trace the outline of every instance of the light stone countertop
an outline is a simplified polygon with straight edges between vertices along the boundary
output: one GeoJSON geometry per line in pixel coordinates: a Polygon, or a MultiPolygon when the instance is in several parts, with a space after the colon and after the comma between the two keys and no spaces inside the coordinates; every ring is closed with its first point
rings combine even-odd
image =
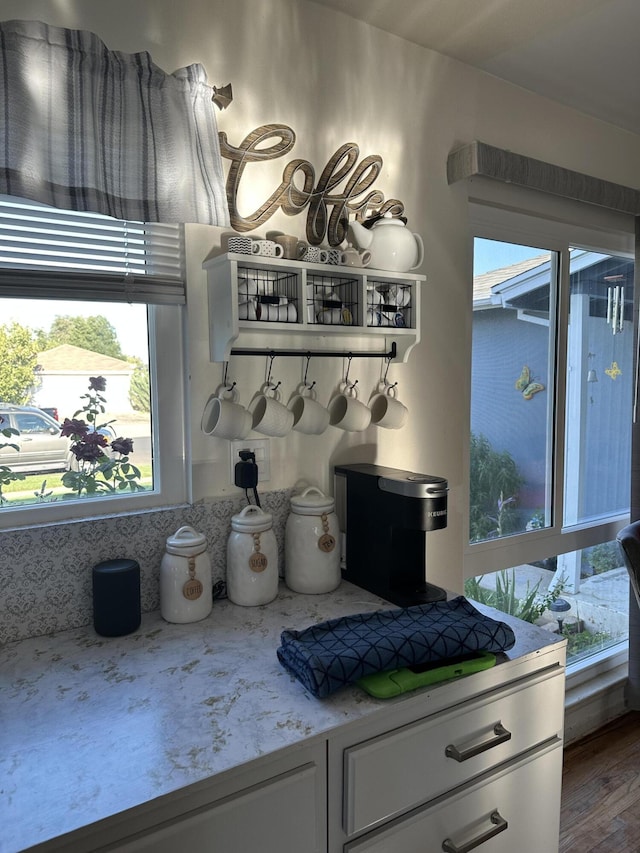
{"type": "MultiPolygon", "coordinates": [[[[92,626],[16,642],[0,649],[0,853],[14,853],[198,782],[272,752],[301,743],[374,712],[384,704],[355,687],[342,689],[324,700],[315,699],[281,667],[275,655],[283,629],[301,629],[329,618],[389,607],[387,602],[344,581],[333,594],[314,596],[298,595],[281,586],[277,600],[263,607],[247,608],[216,600],[211,615],[202,622],[180,625],[166,623],[157,612],[143,615],[141,627],[133,634],[118,638],[98,637],[92,626]]],[[[519,657],[559,642],[554,635],[478,605],[478,609],[515,627],[517,641],[508,658],[519,657]]]]}

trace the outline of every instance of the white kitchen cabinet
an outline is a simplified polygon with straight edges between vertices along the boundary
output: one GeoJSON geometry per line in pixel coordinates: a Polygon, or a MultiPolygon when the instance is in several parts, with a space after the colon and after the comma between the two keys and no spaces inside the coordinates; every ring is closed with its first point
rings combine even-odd
{"type": "Polygon", "coordinates": [[[107,848],[115,853],[176,853],[181,850],[190,853],[249,853],[254,850],[263,853],[320,853],[326,849],[325,832],[325,809],[321,796],[324,791],[324,770],[313,761],[219,800],[188,815],[169,822],[132,840],[107,848]]]}
{"type": "Polygon", "coordinates": [[[232,348],[261,350],[286,347],[303,355],[309,350],[320,352],[342,351],[388,353],[394,349],[399,360],[406,361],[410,350],[419,341],[420,287],[426,276],[408,272],[401,273],[327,264],[316,264],[251,255],[227,253],[205,260],[203,266],[207,274],[209,312],[210,358],[212,362],[228,361],[232,348]]]}
{"type": "Polygon", "coordinates": [[[259,759],[159,803],[150,803],[107,825],[98,827],[47,849],[76,853],[323,853],[469,853],[554,853],[558,848],[561,787],[565,648],[561,643],[532,658],[503,661],[491,669],[378,704],[379,712],[345,727],[334,728],[305,747],[259,759]]]}
{"type": "Polygon", "coordinates": [[[517,667],[505,662],[492,669],[424,692],[423,712],[405,718],[402,725],[381,727],[370,721],[348,737],[339,735],[329,744],[329,850],[333,853],[429,853],[443,850],[488,853],[554,852],[558,847],[564,705],[564,648],[517,667]]]}
{"type": "Polygon", "coordinates": [[[345,853],[468,853],[474,850],[484,853],[551,853],[558,850],[558,831],[560,811],[559,785],[549,782],[559,778],[562,765],[562,750],[560,742],[527,754],[519,760],[511,762],[478,781],[413,812],[404,819],[393,821],[382,830],[369,833],[364,838],[344,846],[345,853]]]}
{"type": "Polygon", "coordinates": [[[554,671],[532,677],[525,685],[518,683],[480,697],[345,750],[345,828],[349,836],[458,787],[469,780],[542,743],[558,740],[558,732],[562,730],[564,680],[561,673],[554,671]],[[549,713],[533,714],[531,708],[547,708],[549,713]]]}
{"type": "Polygon", "coordinates": [[[309,597],[286,591],[264,608],[240,608],[227,601],[217,601],[213,617],[183,626],[165,623],[158,612],[144,615],[140,632],[103,643],[91,628],[42,637],[0,648],[0,661],[10,689],[3,694],[3,747],[0,762],[5,798],[0,849],[4,853],[339,853],[434,853],[477,849],[481,853],[558,853],[566,640],[478,604],[480,610],[513,626],[517,644],[491,668],[387,700],[376,700],[352,685],[323,700],[313,699],[278,663],[275,652],[284,627],[304,625],[380,607],[380,599],[345,582],[336,593],[309,597]]]}

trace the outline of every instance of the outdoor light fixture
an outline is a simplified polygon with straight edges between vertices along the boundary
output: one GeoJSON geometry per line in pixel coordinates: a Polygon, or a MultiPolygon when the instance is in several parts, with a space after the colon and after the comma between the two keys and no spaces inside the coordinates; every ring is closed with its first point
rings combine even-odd
{"type": "Polygon", "coordinates": [[[595,369],[589,369],[587,376],[587,382],[589,383],[593,383],[598,382],[598,380],[597,373],[595,369]]]}
{"type": "Polygon", "coordinates": [[[571,604],[566,600],[562,598],[558,598],[549,606],[549,610],[555,614],[558,622],[558,633],[562,634],[565,615],[571,608],[571,604]]]}

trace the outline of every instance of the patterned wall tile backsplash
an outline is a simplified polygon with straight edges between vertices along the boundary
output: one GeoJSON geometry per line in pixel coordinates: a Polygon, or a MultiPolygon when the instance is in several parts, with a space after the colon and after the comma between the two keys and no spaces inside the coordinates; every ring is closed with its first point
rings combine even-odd
{"type": "MultiPolygon", "coordinates": [[[[92,622],[92,566],[101,561],[121,557],[137,559],[141,570],[141,600],[143,613],[159,608],[159,569],[167,537],[186,524],[206,535],[211,562],[215,598],[226,595],[226,546],[231,527],[231,517],[247,504],[241,498],[207,502],[108,518],[102,518],[0,533],[0,643],[12,641],[82,626],[92,622]]],[[[262,508],[273,515],[273,528],[278,542],[281,574],[284,551],[284,529],[289,510],[290,489],[266,493],[261,498],[262,508]]]]}

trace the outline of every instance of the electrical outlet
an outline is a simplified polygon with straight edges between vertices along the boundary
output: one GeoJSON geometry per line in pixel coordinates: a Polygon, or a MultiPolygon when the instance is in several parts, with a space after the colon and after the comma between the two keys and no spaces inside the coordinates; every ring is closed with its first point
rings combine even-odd
{"type": "Polygon", "coordinates": [[[258,468],[258,483],[270,480],[270,460],[269,439],[246,439],[244,440],[233,440],[231,443],[230,476],[232,484],[235,480],[235,465],[240,459],[239,452],[243,450],[247,450],[255,454],[255,461],[258,468]]]}

